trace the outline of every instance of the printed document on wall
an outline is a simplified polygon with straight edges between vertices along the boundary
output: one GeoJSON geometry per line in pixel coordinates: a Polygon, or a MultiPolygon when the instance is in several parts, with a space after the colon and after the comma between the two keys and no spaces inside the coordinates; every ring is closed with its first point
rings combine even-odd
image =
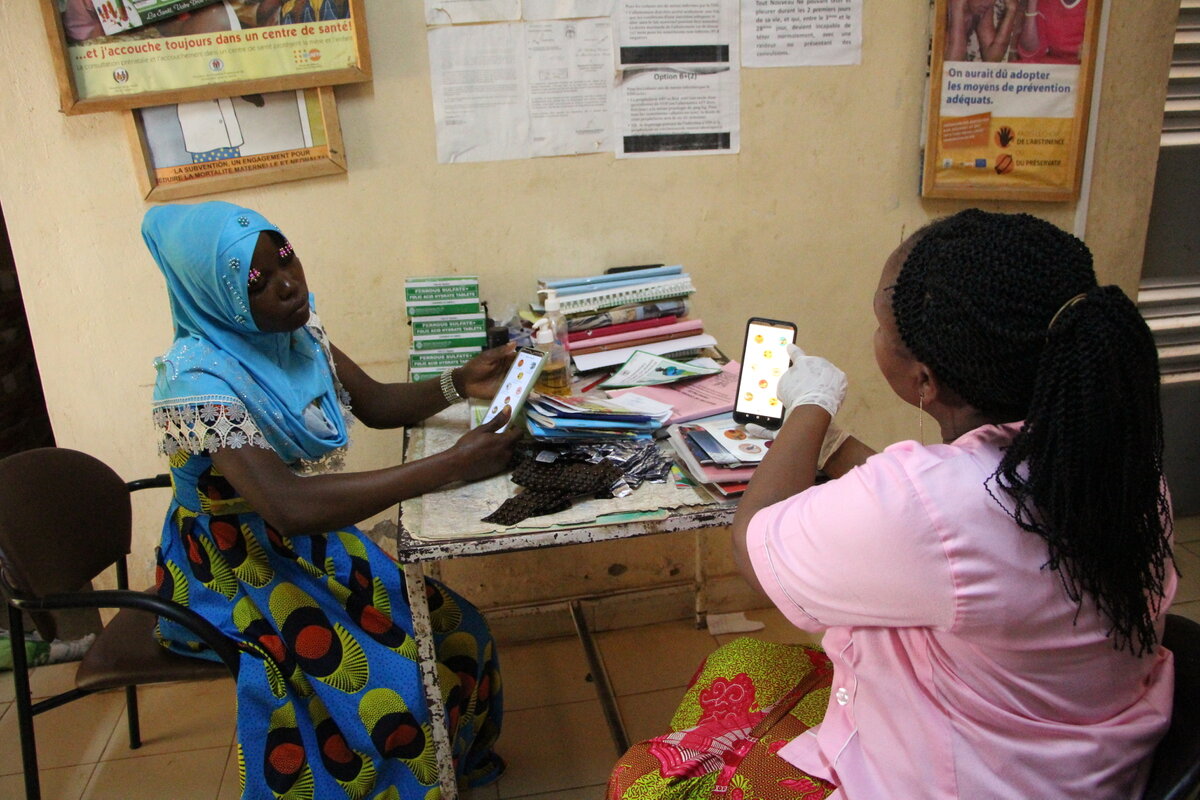
{"type": "Polygon", "coordinates": [[[521,0],[425,0],[426,25],[440,25],[505,21],[516,21],[521,19],[521,0]]]}
{"type": "Polygon", "coordinates": [[[457,26],[429,29],[428,34],[439,163],[455,163],[606,152],[613,148],[611,103],[613,64],[612,23],[605,19],[457,26]]]}
{"type": "Polygon", "coordinates": [[[428,35],[438,156],[439,163],[472,162],[530,157],[530,129],[525,68],[524,25],[519,24],[492,24],[432,28],[428,35]]]}
{"type": "Polygon", "coordinates": [[[528,23],[526,27],[531,152],[533,156],[568,155],[612,151],[611,101],[613,61],[612,23],[605,19],[528,23]]]}
{"type": "Polygon", "coordinates": [[[817,66],[860,64],[862,47],[862,0],[743,0],[741,26],[743,51],[742,65],[748,67],[817,66]]]}
{"type": "Polygon", "coordinates": [[[613,12],[615,0],[524,0],[522,6],[522,18],[529,21],[555,19],[576,19],[601,17],[610,18],[613,12]]]}
{"type": "Polygon", "coordinates": [[[634,157],[739,153],[740,144],[740,88],[737,0],[619,0],[616,16],[618,31],[618,83],[616,95],[617,158],[634,157]]]}
{"type": "Polygon", "coordinates": [[[739,74],[734,66],[713,68],[703,66],[624,69],[620,74],[617,92],[617,158],[658,156],[732,154],[739,152],[739,74]]]}

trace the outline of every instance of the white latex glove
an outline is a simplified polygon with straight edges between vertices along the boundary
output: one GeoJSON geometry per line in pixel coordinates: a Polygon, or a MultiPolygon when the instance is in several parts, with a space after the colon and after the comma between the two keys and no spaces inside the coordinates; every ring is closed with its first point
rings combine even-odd
{"type": "Polygon", "coordinates": [[[815,404],[826,410],[831,417],[835,416],[847,390],[847,379],[842,371],[825,359],[807,355],[796,345],[788,345],[788,351],[793,364],[780,379],[777,390],[777,396],[789,411],[798,405],[815,404]]]}
{"type": "MultiPolygon", "coordinates": [[[[822,469],[830,456],[837,451],[851,435],[831,421],[824,438],[817,460],[817,468],[822,469]]],[[[753,423],[745,424],[746,431],[756,437],[773,440],[778,432],[753,423]]],[[[785,422],[787,413],[785,412],[785,422]]]]}

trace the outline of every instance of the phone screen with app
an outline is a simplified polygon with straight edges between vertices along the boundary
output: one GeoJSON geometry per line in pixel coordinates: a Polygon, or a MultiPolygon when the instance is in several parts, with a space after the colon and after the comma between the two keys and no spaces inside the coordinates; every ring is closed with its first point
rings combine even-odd
{"type": "Polygon", "coordinates": [[[522,407],[541,371],[546,355],[540,351],[532,348],[521,348],[516,351],[514,359],[498,391],[490,404],[481,424],[489,421],[503,410],[505,406],[511,407],[511,418],[498,431],[505,431],[522,407]]]}
{"type": "Polygon", "coordinates": [[[785,410],[777,395],[778,381],[791,365],[787,346],[794,343],[797,327],[790,322],[752,317],[748,322],[733,418],[736,422],[757,424],[773,430],[781,426],[785,410]]]}

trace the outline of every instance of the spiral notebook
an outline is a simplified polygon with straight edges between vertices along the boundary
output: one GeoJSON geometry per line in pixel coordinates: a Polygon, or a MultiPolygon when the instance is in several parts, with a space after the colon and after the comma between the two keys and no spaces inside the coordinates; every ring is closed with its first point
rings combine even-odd
{"type": "Polygon", "coordinates": [[[560,309],[564,314],[591,313],[619,306],[644,303],[687,296],[695,291],[689,275],[685,273],[672,278],[619,286],[560,297],[560,309]]]}

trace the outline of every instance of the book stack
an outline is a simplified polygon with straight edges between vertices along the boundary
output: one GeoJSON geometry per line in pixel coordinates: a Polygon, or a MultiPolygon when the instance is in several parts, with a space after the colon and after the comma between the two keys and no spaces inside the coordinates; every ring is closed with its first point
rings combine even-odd
{"type": "Polygon", "coordinates": [[[555,289],[568,329],[568,349],[579,373],[621,365],[636,349],[678,359],[693,356],[705,348],[715,346],[717,340],[704,333],[702,320],[684,319],[688,310],[687,298],[695,291],[689,276],[679,265],[641,268],[587,277],[539,281],[539,289],[555,289]]]}
{"type": "Polygon", "coordinates": [[[410,381],[419,381],[437,378],[445,368],[459,366],[481,351],[486,344],[487,320],[480,303],[478,278],[473,276],[409,278],[405,282],[406,310],[412,326],[412,344],[409,356],[410,381]]]}
{"type": "Polygon", "coordinates": [[[744,492],[755,469],[769,450],[770,441],[753,436],[741,425],[733,421],[730,413],[668,426],[668,440],[675,452],[679,466],[694,480],[717,498],[735,498],[744,492]]]}
{"type": "Polygon", "coordinates": [[[649,441],[665,421],[665,415],[655,415],[630,409],[611,401],[579,396],[553,397],[533,393],[526,403],[526,426],[535,439],[547,442],[572,441],[576,442],[622,440],[649,441]]]}

